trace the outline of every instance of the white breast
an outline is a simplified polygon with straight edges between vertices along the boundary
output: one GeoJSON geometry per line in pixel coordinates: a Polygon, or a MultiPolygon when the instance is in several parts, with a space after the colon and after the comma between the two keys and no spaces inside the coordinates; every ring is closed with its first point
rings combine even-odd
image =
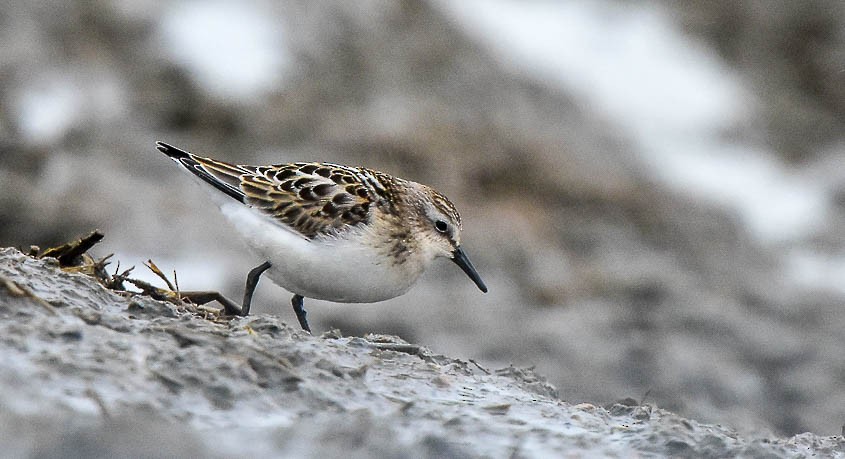
{"type": "Polygon", "coordinates": [[[293,293],[309,298],[348,303],[366,303],[386,300],[404,294],[417,279],[425,268],[425,263],[412,257],[398,266],[383,252],[363,243],[367,238],[366,229],[360,229],[346,234],[341,238],[329,238],[310,241],[292,231],[273,222],[266,217],[239,203],[233,202],[221,205],[222,212],[260,257],[271,262],[272,268],[266,273],[275,283],[293,293]]]}

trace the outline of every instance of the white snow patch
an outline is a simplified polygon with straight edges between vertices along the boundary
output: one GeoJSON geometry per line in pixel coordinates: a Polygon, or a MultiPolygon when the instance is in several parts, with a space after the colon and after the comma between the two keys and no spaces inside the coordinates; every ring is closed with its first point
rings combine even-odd
{"type": "Polygon", "coordinates": [[[164,15],[162,25],[163,47],[173,60],[186,67],[201,86],[211,93],[223,98],[252,99],[260,97],[278,85],[291,58],[279,19],[273,20],[273,15],[258,4],[225,0],[200,1],[176,2],[164,15]]]}
{"type": "Polygon", "coordinates": [[[50,145],[61,139],[66,133],[79,119],[83,104],[82,96],[80,90],[70,78],[44,78],[30,84],[19,92],[16,99],[18,128],[27,142],[36,145],[50,145]]]}
{"type": "Polygon", "coordinates": [[[669,19],[657,8],[643,4],[631,5],[598,1],[584,2],[486,0],[467,0],[458,2],[444,1],[440,4],[459,18],[471,34],[490,45],[505,58],[553,84],[561,84],[599,106],[617,120],[647,126],[656,123],[666,123],[675,128],[687,128],[698,125],[726,125],[736,120],[741,101],[739,88],[730,78],[726,78],[717,60],[673,28],[669,19]]]}
{"type": "Polygon", "coordinates": [[[805,236],[824,222],[829,204],[822,188],[802,178],[770,153],[754,146],[722,140],[723,133],[751,119],[754,100],[743,90],[741,80],[705,47],[685,36],[663,9],[653,4],[633,4],[597,0],[584,2],[489,0],[463,0],[459,2],[441,0],[438,4],[461,23],[469,33],[488,46],[505,64],[530,73],[547,84],[561,86],[572,92],[592,110],[612,120],[639,144],[639,153],[659,178],[682,191],[695,194],[733,209],[741,215],[752,234],[765,242],[777,242],[805,236]]]}
{"type": "Polygon", "coordinates": [[[15,104],[17,125],[25,141],[34,145],[54,145],[59,141],[74,127],[87,128],[89,124],[108,125],[115,119],[127,115],[129,104],[124,82],[111,72],[100,68],[90,68],[82,69],[70,67],[62,69],[62,73],[49,73],[41,74],[25,82],[15,95],[15,104]]]}
{"type": "Polygon", "coordinates": [[[826,290],[836,294],[845,295],[845,285],[842,281],[845,277],[845,254],[825,254],[818,250],[806,249],[793,249],[786,258],[785,276],[790,279],[794,279],[799,285],[806,288],[826,290]]]}
{"type": "Polygon", "coordinates": [[[676,141],[676,149],[653,149],[646,159],[653,167],[658,177],[673,187],[704,197],[711,201],[733,208],[739,212],[751,233],[764,242],[776,242],[799,239],[817,229],[827,218],[829,210],[829,200],[824,186],[787,168],[771,154],[753,147],[733,144],[712,145],[707,142],[686,145],[676,141]]]}

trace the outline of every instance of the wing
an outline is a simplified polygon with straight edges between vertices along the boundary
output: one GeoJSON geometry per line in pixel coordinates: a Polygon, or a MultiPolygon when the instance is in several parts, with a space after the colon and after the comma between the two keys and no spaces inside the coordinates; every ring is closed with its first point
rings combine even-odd
{"type": "Polygon", "coordinates": [[[376,207],[385,205],[387,193],[374,171],[327,163],[298,163],[263,166],[234,165],[209,158],[200,157],[160,142],[156,146],[175,161],[219,190],[265,214],[273,220],[298,232],[308,239],[321,235],[341,232],[346,228],[369,222],[376,207]]]}
{"type": "Polygon", "coordinates": [[[274,219],[295,229],[310,239],[321,234],[336,233],[344,228],[370,222],[374,208],[379,203],[373,193],[354,173],[341,166],[322,163],[294,163],[273,166],[255,167],[253,173],[241,175],[240,189],[244,192],[248,204],[266,213],[274,219]]]}

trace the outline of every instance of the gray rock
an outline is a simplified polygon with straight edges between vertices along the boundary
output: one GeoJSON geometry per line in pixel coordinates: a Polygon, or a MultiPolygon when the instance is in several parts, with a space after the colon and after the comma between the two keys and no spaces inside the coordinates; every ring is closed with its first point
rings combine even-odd
{"type": "Polygon", "coordinates": [[[211,456],[342,457],[541,457],[567,455],[626,457],[634,454],[683,457],[792,457],[796,455],[842,456],[842,437],[824,438],[806,434],[790,438],[746,438],[725,427],[701,424],[627,398],[606,409],[589,404],[571,405],[557,398],[555,389],[533,371],[511,367],[491,372],[477,364],[441,355],[391,336],[342,337],[332,331],[319,337],[307,335],[270,316],[259,315],[227,321],[206,319],[181,307],[139,295],[107,290],[92,277],[63,271],[54,261],[33,259],[14,249],[1,249],[0,260],[0,438],[4,439],[4,455],[38,457],[207,457],[211,456]]]}

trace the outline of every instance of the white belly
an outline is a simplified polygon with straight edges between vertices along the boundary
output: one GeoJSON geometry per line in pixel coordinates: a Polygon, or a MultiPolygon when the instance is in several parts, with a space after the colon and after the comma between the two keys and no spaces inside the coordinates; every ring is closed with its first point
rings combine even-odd
{"type": "Polygon", "coordinates": [[[272,222],[255,211],[239,203],[224,203],[220,208],[227,218],[245,238],[249,246],[264,260],[270,261],[272,266],[267,272],[268,277],[280,286],[291,292],[305,297],[345,303],[365,303],[381,301],[398,296],[406,292],[422,273],[424,266],[409,261],[397,266],[380,251],[356,242],[355,235],[351,234],[344,238],[310,241],[272,222]]]}

